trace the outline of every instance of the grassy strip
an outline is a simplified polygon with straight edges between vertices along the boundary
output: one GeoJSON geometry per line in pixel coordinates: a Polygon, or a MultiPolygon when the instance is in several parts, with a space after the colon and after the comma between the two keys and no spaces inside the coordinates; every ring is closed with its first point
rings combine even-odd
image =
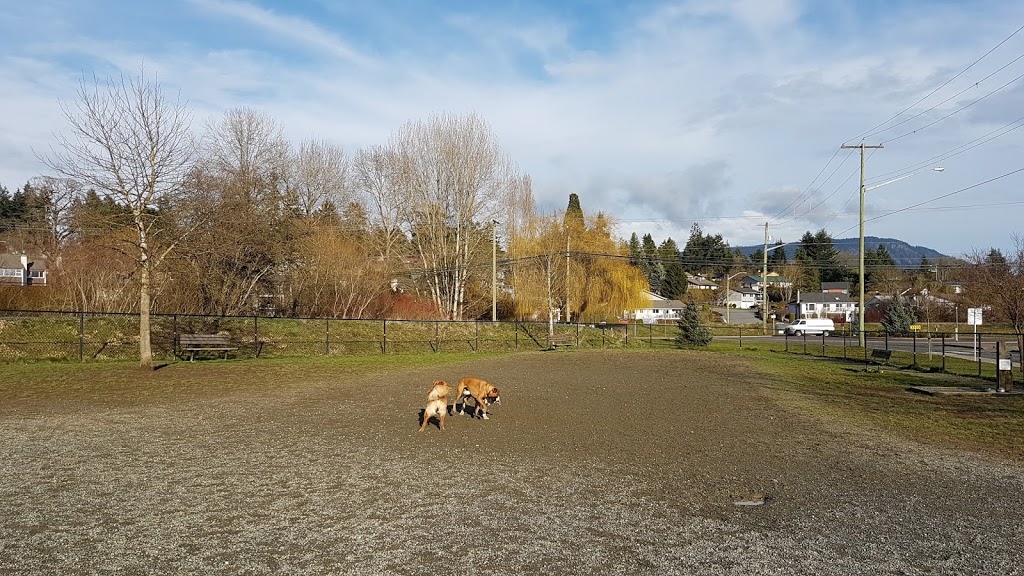
{"type": "Polygon", "coordinates": [[[966,386],[989,389],[991,383],[944,373],[929,373],[891,368],[879,372],[866,372],[862,362],[782,353],[748,346],[741,350],[729,347],[718,349],[728,354],[759,359],[760,374],[747,375],[748,381],[765,383],[769,396],[786,406],[814,417],[930,445],[967,450],[1017,461],[1024,461],[1024,445],[1019,441],[1024,435],[1024,396],[930,396],[908,391],[911,386],[966,386]]]}

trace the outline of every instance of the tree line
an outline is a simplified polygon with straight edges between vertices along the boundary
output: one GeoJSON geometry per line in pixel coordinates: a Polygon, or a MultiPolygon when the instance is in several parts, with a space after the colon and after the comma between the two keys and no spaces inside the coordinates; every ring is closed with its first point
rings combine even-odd
{"type": "Polygon", "coordinates": [[[288,141],[279,122],[252,108],[236,108],[195,128],[187,103],[166,93],[159,82],[142,71],[135,76],[82,80],[75,100],[61,104],[66,126],[41,158],[52,173],[33,179],[13,193],[0,187],[0,249],[45,255],[51,282],[43,290],[0,289],[0,306],[139,313],[145,322],[150,311],[222,315],[267,314],[308,317],[469,319],[490,317],[493,303],[502,319],[610,321],[636,305],[645,281],[628,263],[626,245],[614,235],[615,223],[607,214],[585,215],[575,194],[565,213],[541,214],[536,210],[530,179],[501,148],[490,126],[478,115],[437,114],[401,125],[383,144],[350,151],[323,140],[288,141]]]}

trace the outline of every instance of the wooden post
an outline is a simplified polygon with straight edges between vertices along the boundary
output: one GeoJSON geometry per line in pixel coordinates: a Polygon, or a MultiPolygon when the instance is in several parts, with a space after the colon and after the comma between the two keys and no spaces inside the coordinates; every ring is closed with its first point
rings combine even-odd
{"type": "Polygon", "coordinates": [[[79,360],[81,363],[84,359],[84,312],[80,312],[79,315],[80,324],[79,329],[79,360]]]}
{"type": "Polygon", "coordinates": [[[386,355],[387,341],[386,326],[387,328],[387,321],[385,318],[383,321],[383,327],[382,350],[382,355],[386,355]]]}
{"type": "Polygon", "coordinates": [[[325,350],[325,355],[330,356],[330,321],[329,317],[326,321],[326,327],[325,350]]]}

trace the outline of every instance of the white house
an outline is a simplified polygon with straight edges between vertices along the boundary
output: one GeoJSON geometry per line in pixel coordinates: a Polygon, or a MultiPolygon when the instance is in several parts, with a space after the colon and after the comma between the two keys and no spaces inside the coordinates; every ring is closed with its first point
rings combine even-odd
{"type": "Polygon", "coordinates": [[[726,296],[725,305],[732,308],[745,309],[749,309],[757,306],[760,300],[760,291],[744,288],[734,289],[730,288],[726,296]]]}
{"type": "Polygon", "coordinates": [[[658,323],[660,321],[675,321],[680,318],[681,312],[685,305],[681,302],[677,300],[670,300],[648,291],[643,291],[643,296],[648,302],[646,307],[637,309],[632,311],[627,311],[626,316],[635,321],[641,321],[646,324],[658,323]]]}
{"type": "Polygon", "coordinates": [[[23,286],[34,285],[47,285],[47,269],[45,259],[41,258],[30,259],[27,255],[5,254],[0,254],[0,284],[11,284],[23,286]]]}
{"type": "Polygon", "coordinates": [[[848,322],[856,316],[857,302],[851,299],[849,295],[841,293],[826,293],[822,292],[816,293],[798,293],[797,299],[789,304],[788,311],[795,319],[808,318],[842,318],[848,322]]]}
{"type": "Polygon", "coordinates": [[[701,276],[687,274],[688,285],[687,289],[690,290],[696,289],[697,290],[716,290],[720,287],[717,284],[701,276]]]}

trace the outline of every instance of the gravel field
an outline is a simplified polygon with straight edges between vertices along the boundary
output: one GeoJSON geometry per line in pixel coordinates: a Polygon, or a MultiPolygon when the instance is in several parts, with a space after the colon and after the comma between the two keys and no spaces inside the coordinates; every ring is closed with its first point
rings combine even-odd
{"type": "Polygon", "coordinates": [[[243,378],[220,379],[214,363],[189,370],[198,380],[183,385],[171,366],[132,387],[79,389],[67,395],[0,397],[0,574],[1024,574],[1024,471],[1021,466],[907,443],[803,416],[773,401],[762,386],[772,380],[752,361],[696,352],[576,351],[483,358],[431,368],[402,369],[361,376],[269,378],[255,360],[243,378]],[[444,432],[433,425],[416,433],[427,390],[434,379],[456,380],[468,374],[488,379],[502,390],[502,400],[487,421],[452,415],[444,432]],[[735,504],[765,498],[760,507],[735,504]]]}

